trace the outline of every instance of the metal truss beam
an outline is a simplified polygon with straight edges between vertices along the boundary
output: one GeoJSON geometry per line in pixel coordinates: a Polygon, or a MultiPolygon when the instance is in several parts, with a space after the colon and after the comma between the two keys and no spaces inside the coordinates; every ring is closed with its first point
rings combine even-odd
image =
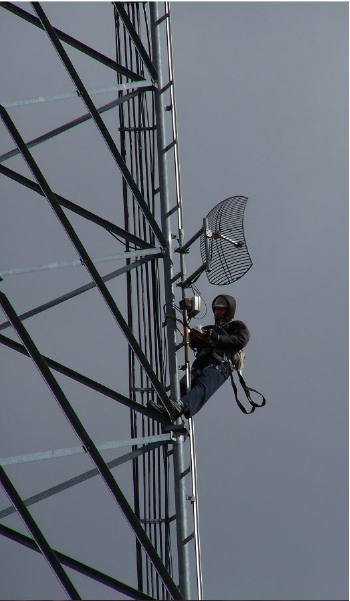
{"type": "MultiPolygon", "coordinates": [[[[15,465],[59,458],[86,453],[85,447],[79,446],[77,447],[73,447],[46,451],[9,457],[0,459],[0,466],[15,465]]],[[[168,444],[172,442],[171,435],[170,433],[166,434],[162,434],[117,441],[110,441],[103,443],[95,444],[98,451],[113,450],[127,446],[136,446],[154,442],[159,442],[162,444],[168,444]]]]}
{"type": "MultiPolygon", "coordinates": [[[[42,271],[72,267],[82,266],[81,260],[75,259],[76,260],[68,261],[54,262],[32,266],[9,268],[0,268],[0,276],[9,276],[42,271]]],[[[115,255],[110,255],[102,257],[91,257],[91,260],[94,264],[120,260],[128,260],[150,255],[153,258],[159,258],[163,257],[163,249],[159,248],[149,248],[147,249],[141,249],[119,253],[115,255]]]]}
{"type": "MultiPolygon", "coordinates": [[[[43,491],[24,500],[24,503],[27,507],[58,494],[92,478],[99,475],[99,471],[96,469],[92,469],[43,491]]],[[[109,469],[112,469],[138,457],[143,456],[152,451],[162,446],[164,444],[160,442],[158,443],[151,443],[142,447],[141,449],[127,453],[124,455],[108,462],[105,463],[109,469]]],[[[0,511],[0,520],[16,512],[16,509],[13,505],[0,511]]]]}
{"type": "Polygon", "coordinates": [[[158,80],[158,75],[154,65],[145,48],[136,30],[123,6],[123,2],[112,2],[115,8],[123,22],[135,46],[147,69],[153,80],[158,80]]]}
{"type": "MultiPolygon", "coordinates": [[[[73,570],[107,586],[133,599],[148,600],[153,598],[138,590],[112,577],[107,575],[100,571],[56,550],[53,550],[53,552],[61,564],[73,570]]],[[[18,543],[33,551],[40,552],[39,548],[34,540],[14,530],[3,525],[0,525],[0,535],[1,535],[18,543]]]]}
{"type": "Polygon", "coordinates": [[[185,243],[180,247],[174,250],[177,252],[181,254],[189,252],[188,251],[188,250],[193,243],[201,236],[204,230],[203,226],[199,231],[198,231],[185,243]]]}
{"type": "Polygon", "coordinates": [[[202,265],[194,272],[183,281],[176,285],[184,289],[190,287],[192,283],[194,283],[199,277],[206,269],[206,264],[202,265]]]}
{"type": "MultiPolygon", "coordinates": [[[[42,356],[43,359],[48,366],[58,372],[86,386],[91,389],[104,395],[126,406],[130,409],[138,412],[148,417],[155,419],[164,425],[168,426],[170,423],[166,417],[157,412],[153,412],[142,405],[133,401],[121,394],[79,373],[74,370],[55,361],[46,356],[42,356]]],[[[0,334],[0,343],[26,356],[31,356],[25,346],[15,341],[0,334]]]]}
{"type": "MultiPolygon", "coordinates": [[[[79,98],[79,91],[70,91],[68,92],[58,93],[52,95],[18,99],[1,102],[5,108],[9,108],[35,104],[41,104],[54,101],[79,98]]],[[[115,92],[126,91],[130,89],[137,90],[141,93],[146,90],[153,87],[153,82],[150,80],[143,80],[140,82],[135,82],[121,83],[111,86],[106,86],[98,88],[88,88],[87,90],[90,96],[115,92]]]]}
{"type": "Polygon", "coordinates": [[[144,368],[158,395],[171,415],[176,417],[173,407],[162,385],[153,370],[150,364],[123,317],[116,304],[112,296],[106,287],[101,277],[92,262],[84,246],[67,218],[58,201],[26,146],[24,142],[6,110],[0,104],[0,115],[14,141],[19,147],[24,158],[42,190],[54,212],[61,223],[66,233],[77,252],[82,262],[88,270],[102,296],[125,336],[138,359],[144,368]]]}
{"type": "Polygon", "coordinates": [[[17,510],[25,525],[31,533],[36,543],[38,548],[45,558],[71,600],[82,599],[66,573],[63,569],[58,559],[38,526],[23,502],[12,483],[8,477],[4,469],[0,465],[0,481],[7,495],[17,510]]]}
{"type": "Polygon", "coordinates": [[[33,341],[19,319],[5,294],[0,291],[0,303],[3,309],[23,343],[40,373],[56,400],[99,472],[102,478],[135,534],[140,543],[150,559],[167,589],[174,599],[179,599],[183,598],[174,582],[136,516],[98,450],[74,411],[68,400],[33,341]]]}
{"type": "Polygon", "coordinates": [[[32,5],[37,14],[40,19],[47,34],[64,65],[92,117],[92,118],[106,143],[123,176],[155,234],[162,246],[166,246],[166,241],[162,232],[159,226],[142,195],[128,168],[114,142],[112,137],[99,114],[84,85],[73,65],[63,47],[54,29],[45,14],[41,6],[38,2],[33,2],[32,5]]]}
{"type": "MultiPolygon", "coordinates": [[[[121,74],[133,81],[140,81],[144,79],[143,77],[126,68],[95,50],[58,29],[54,28],[55,33],[59,39],[108,67],[121,74]]],[[[0,6],[37,27],[44,30],[44,28],[39,18],[35,17],[17,6],[9,2],[0,2],[0,6]]]]}
{"type": "MultiPolygon", "coordinates": [[[[53,300],[47,302],[20,315],[19,316],[20,320],[23,321],[38,314],[56,306],[81,294],[96,287],[96,283],[93,281],[53,300]]],[[[147,257],[137,261],[132,262],[125,266],[102,277],[103,282],[109,281],[142,265],[145,264],[154,259],[153,255],[152,257],[147,257]]],[[[11,327],[11,323],[7,321],[0,325],[0,331],[11,327]]]]}
{"type": "MultiPolygon", "coordinates": [[[[70,130],[75,127],[92,119],[91,113],[87,113],[36,138],[28,142],[26,147],[31,148],[51,139],[58,135],[70,130]]],[[[147,86],[143,88],[124,95],[96,109],[101,114],[110,110],[139,95],[144,92],[151,91],[155,88],[152,86],[147,86]]],[[[0,156],[0,163],[1,163],[21,153],[20,152],[17,147],[0,156]]],[[[8,103],[2,103],[5,108],[8,103]]]]}
{"type": "MultiPolygon", "coordinates": [[[[78,205],[55,193],[55,197],[60,205],[92,222],[117,235],[128,241],[132,244],[141,248],[154,248],[153,246],[140,238],[115,225],[115,224],[78,205]]],[[[41,188],[37,183],[22,175],[0,164],[0,173],[37,193],[45,198],[45,195],[41,188]]]]}

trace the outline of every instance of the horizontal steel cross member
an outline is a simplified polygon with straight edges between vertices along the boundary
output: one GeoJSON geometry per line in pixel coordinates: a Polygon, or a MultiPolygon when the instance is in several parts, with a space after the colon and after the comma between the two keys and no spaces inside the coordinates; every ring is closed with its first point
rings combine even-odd
{"type": "MultiPolygon", "coordinates": [[[[26,147],[30,148],[48,140],[92,119],[91,113],[85,113],[85,114],[67,123],[28,142],[26,147]]],[[[121,105],[125,102],[127,102],[132,98],[137,96],[144,92],[154,90],[153,86],[149,86],[124,95],[96,109],[101,114],[108,111],[117,106],[121,105]]],[[[17,147],[12,150],[7,152],[0,156],[0,163],[13,157],[20,153],[17,147]]],[[[6,104],[2,105],[6,108],[6,104]]]]}
{"type": "MultiPolygon", "coordinates": [[[[72,291],[45,303],[24,313],[19,316],[20,320],[22,321],[36,315],[60,304],[96,287],[96,283],[93,281],[72,291]]],[[[147,257],[137,261],[135,261],[102,277],[102,281],[106,282],[111,280],[138,267],[147,263],[151,260],[151,257],[147,257]]],[[[12,326],[11,323],[8,321],[0,324],[0,331],[12,326]]]]}
{"type": "MultiPolygon", "coordinates": [[[[99,475],[99,471],[96,469],[91,469],[50,488],[40,492],[24,500],[24,502],[27,507],[58,494],[92,478],[99,475]]],[[[136,450],[110,461],[106,462],[107,468],[112,469],[136,458],[144,455],[162,446],[164,444],[160,442],[158,443],[152,443],[143,446],[136,450]]],[[[11,506],[0,511],[0,520],[16,512],[15,506],[11,506]]]]}
{"type": "MultiPolygon", "coordinates": [[[[86,453],[86,448],[79,446],[81,447],[63,448],[65,449],[52,450],[16,456],[0,459],[0,466],[5,466],[58,458],[86,453]]],[[[165,444],[172,442],[171,434],[160,434],[151,436],[131,439],[122,441],[112,441],[95,445],[99,451],[109,450],[129,446],[135,446],[148,444],[154,442],[161,442],[165,444]]]]}
{"type": "MultiPolygon", "coordinates": [[[[50,96],[42,96],[30,98],[6,101],[1,101],[0,103],[6,108],[21,106],[32,104],[39,104],[47,102],[56,101],[75,98],[79,98],[79,93],[76,91],[72,92],[66,92],[60,93],[50,96]]],[[[104,94],[124,90],[145,88],[149,89],[154,85],[152,81],[145,80],[140,82],[122,83],[111,86],[100,88],[86,89],[90,96],[100,94],[104,94]]]]}
{"type": "MultiPolygon", "coordinates": [[[[82,259],[51,263],[29,267],[4,269],[0,268],[0,276],[5,276],[22,274],[48,270],[79,266],[83,265],[82,259]]],[[[97,263],[108,262],[118,260],[126,260],[139,257],[147,256],[151,256],[154,258],[158,258],[162,257],[164,253],[162,248],[149,248],[151,249],[146,249],[131,251],[103,257],[91,257],[91,262],[97,264],[97,263]]]]}

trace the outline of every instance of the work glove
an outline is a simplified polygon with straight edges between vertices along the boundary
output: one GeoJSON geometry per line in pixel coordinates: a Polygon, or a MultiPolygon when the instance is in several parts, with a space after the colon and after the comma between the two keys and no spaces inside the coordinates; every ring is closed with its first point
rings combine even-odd
{"type": "Polygon", "coordinates": [[[205,327],[200,330],[198,329],[192,328],[190,331],[190,340],[191,344],[193,343],[194,345],[199,342],[199,343],[203,343],[207,344],[210,343],[211,334],[212,330],[210,327],[205,327]]]}

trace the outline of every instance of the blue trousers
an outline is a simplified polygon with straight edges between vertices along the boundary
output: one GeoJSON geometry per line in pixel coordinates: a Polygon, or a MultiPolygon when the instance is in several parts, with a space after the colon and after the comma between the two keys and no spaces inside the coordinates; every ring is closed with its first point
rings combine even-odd
{"type": "Polygon", "coordinates": [[[213,361],[210,357],[205,360],[195,360],[192,366],[191,373],[191,390],[186,393],[186,375],[181,379],[180,384],[181,399],[185,406],[185,417],[193,416],[197,413],[217,390],[222,386],[229,376],[229,372],[223,373],[217,369],[212,365],[213,361]]]}

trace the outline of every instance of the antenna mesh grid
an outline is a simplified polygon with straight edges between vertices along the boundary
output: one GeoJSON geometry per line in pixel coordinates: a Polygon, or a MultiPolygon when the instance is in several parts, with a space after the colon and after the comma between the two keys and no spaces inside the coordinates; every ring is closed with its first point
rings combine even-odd
{"type": "MultiPolygon", "coordinates": [[[[245,242],[243,226],[244,211],[248,200],[246,196],[233,196],[222,201],[213,208],[207,216],[209,230],[213,233],[218,232],[236,242],[243,243],[242,247],[236,248],[233,243],[219,237],[217,238],[209,237],[210,271],[206,271],[209,282],[215,285],[225,285],[230,284],[242,277],[248,271],[252,265],[252,261],[245,242]]],[[[205,234],[203,233],[200,238],[200,247],[203,264],[206,262],[205,241],[205,234]]]]}

